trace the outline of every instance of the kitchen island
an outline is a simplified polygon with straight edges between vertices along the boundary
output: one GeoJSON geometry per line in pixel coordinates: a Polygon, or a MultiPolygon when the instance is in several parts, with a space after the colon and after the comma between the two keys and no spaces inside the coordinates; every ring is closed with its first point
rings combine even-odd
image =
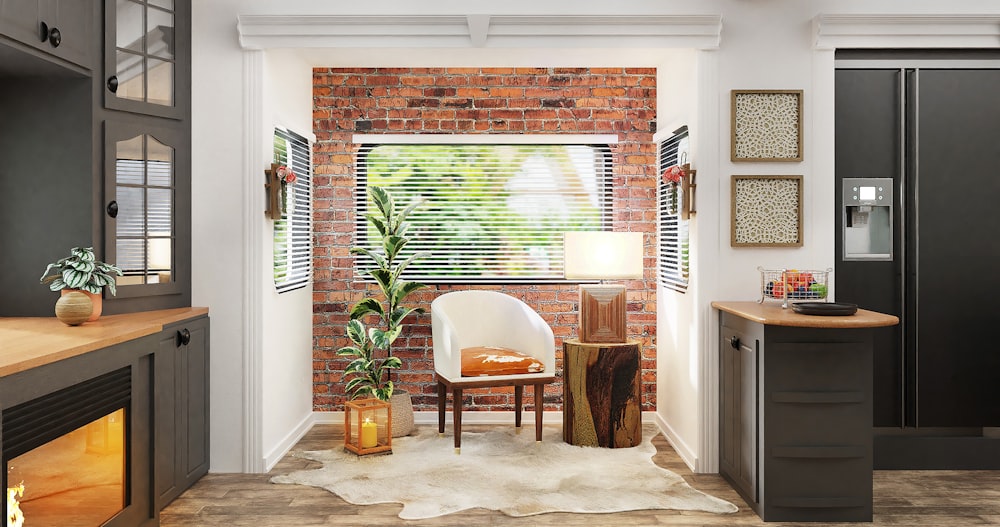
{"type": "Polygon", "coordinates": [[[712,307],[720,311],[720,472],[764,521],[872,522],[872,360],[872,328],[898,324],[898,317],[860,309],[856,314],[845,316],[802,315],[776,304],[750,302],[712,302],[712,307]]]}

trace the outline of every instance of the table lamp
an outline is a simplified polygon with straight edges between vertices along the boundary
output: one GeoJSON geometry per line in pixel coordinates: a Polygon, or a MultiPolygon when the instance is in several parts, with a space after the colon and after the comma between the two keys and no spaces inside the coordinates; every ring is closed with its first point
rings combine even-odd
{"type": "Polygon", "coordinates": [[[600,284],[580,283],[579,320],[579,340],[585,343],[626,343],[626,289],[624,284],[604,284],[604,280],[638,279],[643,277],[643,232],[601,232],[567,232],[564,236],[564,278],[571,280],[602,280],[600,284]]]}

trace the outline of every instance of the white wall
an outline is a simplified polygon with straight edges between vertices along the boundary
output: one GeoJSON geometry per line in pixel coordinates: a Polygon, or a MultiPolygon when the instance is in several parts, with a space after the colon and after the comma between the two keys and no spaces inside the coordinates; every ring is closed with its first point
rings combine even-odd
{"type": "MultiPolygon", "coordinates": [[[[212,471],[248,470],[261,465],[266,454],[279,449],[300,418],[302,387],[311,385],[311,375],[299,365],[287,365],[272,382],[269,369],[290,353],[298,359],[303,343],[286,339],[288,318],[276,317],[276,311],[300,313],[312,300],[303,298],[274,301],[261,292],[270,270],[262,250],[270,233],[261,223],[263,198],[259,166],[244,167],[245,150],[265,150],[261,142],[277,110],[263,107],[275,103],[277,87],[262,79],[264,72],[279,69],[270,59],[245,58],[237,40],[236,21],[238,14],[562,14],[570,4],[577,13],[617,15],[686,14],[722,15],[723,27],[720,50],[696,52],[694,101],[688,101],[692,128],[693,162],[698,171],[698,213],[693,226],[692,287],[687,295],[658,294],[658,418],[671,432],[687,460],[699,470],[713,470],[716,453],[712,441],[717,319],[709,305],[712,300],[756,300],[759,281],[756,266],[827,268],[834,264],[832,51],[813,49],[812,21],[818,13],[849,14],[942,13],[999,14],[1000,2],[977,0],[910,0],[753,0],[621,0],[586,0],[558,5],[528,0],[494,2],[386,0],[366,3],[319,0],[195,0],[193,77],[194,303],[210,307],[212,318],[212,471]],[[729,177],[734,174],[800,174],[804,176],[804,245],[798,249],[729,248],[729,177]],[[729,105],[730,89],[804,89],[804,161],[797,163],[732,163],[729,159],[729,105]],[[246,108],[245,92],[258,107],[246,108]],[[283,404],[291,404],[288,416],[280,415],[283,404]],[[245,123],[258,114],[252,131],[245,123]]],[[[486,66],[506,61],[515,65],[632,65],[637,56],[617,50],[516,50],[476,49],[314,50],[302,50],[310,62],[321,56],[328,66],[451,65],[486,66]]],[[[300,108],[287,108],[291,119],[299,119],[300,108]]]]}
{"type": "MultiPolygon", "coordinates": [[[[265,469],[269,469],[308,429],[312,412],[312,285],[280,294],[276,292],[273,280],[273,221],[265,218],[262,207],[259,216],[263,240],[260,258],[262,265],[261,281],[263,320],[261,384],[262,441],[265,469]]],[[[273,130],[275,126],[282,126],[314,141],[312,130],[312,70],[297,54],[282,50],[265,52],[263,59],[263,115],[267,128],[261,131],[262,158],[257,171],[261,184],[256,186],[263,196],[263,168],[271,164],[273,157],[273,130]]]]}
{"type": "Polygon", "coordinates": [[[194,305],[209,307],[211,320],[211,384],[210,397],[211,471],[216,472],[238,472],[243,471],[247,424],[243,412],[245,376],[244,356],[246,348],[247,316],[254,309],[247,305],[245,294],[248,279],[244,253],[247,242],[247,227],[244,221],[244,190],[249,181],[243,166],[243,58],[237,40],[235,17],[240,5],[239,0],[215,0],[208,2],[195,0],[193,4],[192,117],[192,179],[193,209],[192,248],[193,280],[192,301],[194,305]]]}

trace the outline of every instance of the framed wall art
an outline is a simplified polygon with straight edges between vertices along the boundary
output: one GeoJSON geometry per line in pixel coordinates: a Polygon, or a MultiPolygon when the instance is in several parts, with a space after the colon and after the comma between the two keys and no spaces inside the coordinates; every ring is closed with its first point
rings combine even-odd
{"type": "Polygon", "coordinates": [[[802,161],[802,90],[731,90],[731,161],[736,162],[767,161],[802,161]]]}
{"type": "Polygon", "coordinates": [[[803,245],[802,234],[802,211],[803,179],[801,175],[767,176],[733,175],[731,179],[731,247],[797,247],[803,245]]]}

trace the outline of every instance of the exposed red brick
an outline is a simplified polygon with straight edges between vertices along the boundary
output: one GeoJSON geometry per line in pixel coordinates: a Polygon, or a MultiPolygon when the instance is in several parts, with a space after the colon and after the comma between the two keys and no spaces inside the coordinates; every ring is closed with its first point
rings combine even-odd
{"type": "MultiPolygon", "coordinates": [[[[617,133],[620,142],[612,148],[615,161],[615,221],[623,222],[622,229],[646,233],[646,279],[628,281],[629,336],[642,341],[642,409],[655,410],[656,398],[655,189],[657,175],[652,132],[655,128],[655,68],[316,68],[313,75],[314,131],[317,141],[314,147],[315,225],[313,316],[314,409],[319,410],[342,410],[346,398],[342,371],[349,361],[336,355],[336,350],[348,343],[344,331],[349,307],[368,294],[376,294],[374,285],[361,282],[353,271],[354,257],[349,253],[355,231],[353,161],[359,146],[350,143],[352,133],[617,133]]],[[[413,295],[413,304],[429,309],[430,302],[443,292],[466,289],[496,289],[532,304],[551,326],[556,338],[557,382],[545,388],[544,409],[559,410],[562,404],[562,340],[577,337],[578,286],[570,284],[510,285],[434,285],[413,295]]],[[[437,403],[429,314],[412,316],[394,348],[405,367],[393,375],[399,387],[412,393],[415,410],[435,411],[437,403]]],[[[500,388],[465,392],[466,410],[512,410],[513,389],[500,388]]],[[[526,409],[534,408],[531,388],[525,391],[526,409]]]]}

